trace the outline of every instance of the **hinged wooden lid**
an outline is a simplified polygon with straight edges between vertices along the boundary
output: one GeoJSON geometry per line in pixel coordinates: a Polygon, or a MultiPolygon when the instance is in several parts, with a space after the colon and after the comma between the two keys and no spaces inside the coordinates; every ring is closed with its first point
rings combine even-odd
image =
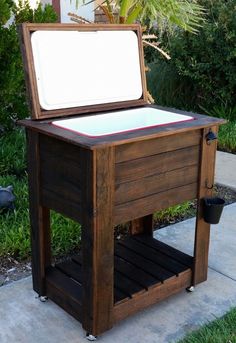
{"type": "Polygon", "coordinates": [[[141,31],[140,25],[107,25],[90,24],[86,25],[66,24],[28,24],[23,24],[20,28],[23,57],[31,108],[32,118],[38,119],[88,113],[114,109],[125,108],[147,104],[146,93],[146,86],[141,31]]]}

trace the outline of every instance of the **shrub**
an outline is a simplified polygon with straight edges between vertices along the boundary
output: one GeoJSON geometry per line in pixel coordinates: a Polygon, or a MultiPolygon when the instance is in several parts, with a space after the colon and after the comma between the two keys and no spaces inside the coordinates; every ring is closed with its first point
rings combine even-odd
{"type": "MultiPolygon", "coordinates": [[[[170,62],[164,61],[168,69],[173,71],[173,80],[168,82],[176,82],[176,74],[178,74],[180,83],[184,82],[186,90],[190,98],[185,100],[190,103],[193,109],[199,109],[199,107],[203,107],[209,110],[214,105],[218,106],[224,104],[224,106],[233,108],[236,104],[236,80],[235,76],[236,68],[236,18],[235,14],[236,6],[236,0],[215,0],[214,2],[210,0],[199,0],[198,2],[207,9],[206,21],[200,29],[197,35],[190,34],[177,29],[174,35],[166,39],[167,48],[172,58],[170,62]]],[[[159,73],[162,73],[162,69],[160,69],[159,73]]],[[[175,94],[171,94],[174,99],[175,94]]],[[[167,76],[171,77],[171,73],[167,76]]]]}
{"type": "Polygon", "coordinates": [[[0,66],[0,82],[1,86],[0,91],[0,128],[5,130],[10,129],[14,126],[15,121],[26,117],[29,115],[26,101],[24,77],[21,56],[16,27],[17,24],[23,22],[54,22],[57,20],[57,16],[51,5],[46,5],[43,8],[40,3],[34,11],[30,8],[28,0],[24,2],[20,1],[18,5],[13,4],[9,5],[5,0],[0,0],[0,66]],[[5,25],[10,16],[10,13],[13,13],[15,17],[15,21],[11,25],[7,26],[5,25]]]}

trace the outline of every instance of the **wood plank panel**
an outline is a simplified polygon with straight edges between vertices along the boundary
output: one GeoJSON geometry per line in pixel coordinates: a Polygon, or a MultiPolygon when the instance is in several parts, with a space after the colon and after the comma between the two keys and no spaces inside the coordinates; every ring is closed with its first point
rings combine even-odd
{"type": "Polygon", "coordinates": [[[114,260],[115,266],[115,271],[117,271],[122,274],[125,275],[135,281],[147,290],[155,285],[159,283],[159,281],[151,275],[141,269],[130,263],[119,257],[115,256],[114,260]]]}
{"type": "Polygon", "coordinates": [[[116,185],[133,181],[138,180],[158,174],[164,173],[169,171],[198,164],[199,160],[200,152],[200,146],[194,146],[176,150],[170,152],[164,153],[159,154],[136,159],[120,163],[116,163],[115,174],[115,181],[116,185]]]}
{"type": "Polygon", "coordinates": [[[173,277],[175,277],[175,274],[158,265],[142,256],[129,249],[119,244],[115,246],[115,255],[124,259],[130,263],[141,269],[154,277],[158,280],[162,282],[163,282],[167,279],[173,277]]]}
{"type": "Polygon", "coordinates": [[[148,297],[146,293],[142,294],[137,297],[125,302],[118,304],[114,307],[114,322],[121,320],[137,312],[142,309],[160,301],[190,286],[191,282],[192,273],[190,269],[188,269],[173,279],[167,280],[164,284],[160,284],[159,286],[148,291],[148,297]]]}
{"type": "Polygon", "coordinates": [[[188,185],[172,189],[136,200],[115,206],[114,211],[114,223],[115,225],[147,215],[156,211],[164,209],[174,205],[179,204],[185,201],[195,199],[197,196],[197,183],[193,183],[188,185]]]}
{"type": "Polygon", "coordinates": [[[81,177],[82,179],[81,156],[81,149],[77,146],[45,136],[40,136],[40,156],[41,170],[40,175],[41,189],[41,198],[44,205],[73,219],[81,221],[82,207],[82,184],[81,177]]]}
{"type": "Polygon", "coordinates": [[[115,287],[131,298],[135,297],[142,293],[146,292],[146,289],[136,282],[135,282],[128,277],[119,272],[115,272],[114,275],[114,281],[115,287]]]}
{"type": "Polygon", "coordinates": [[[63,273],[73,279],[80,283],[82,285],[83,280],[82,271],[82,267],[80,264],[76,263],[72,260],[67,260],[69,261],[65,261],[56,265],[56,269],[58,269],[63,273]]]}
{"type": "Polygon", "coordinates": [[[166,244],[150,237],[142,234],[143,235],[135,235],[133,238],[143,244],[143,249],[145,249],[146,244],[147,246],[152,248],[156,251],[160,251],[166,255],[171,257],[185,265],[189,267],[192,267],[193,263],[193,257],[190,256],[166,244]]]}
{"type": "Polygon", "coordinates": [[[155,251],[147,246],[144,248],[143,244],[135,240],[125,240],[125,241],[118,243],[120,244],[128,249],[133,251],[140,256],[142,256],[149,261],[153,262],[160,266],[166,270],[177,275],[181,272],[186,269],[186,266],[181,263],[177,261],[173,258],[167,255],[166,255],[159,251],[155,251]]]}
{"type": "Polygon", "coordinates": [[[62,140],[57,139],[46,135],[41,135],[40,140],[40,150],[43,158],[45,155],[45,159],[50,158],[56,158],[58,161],[58,163],[63,163],[63,161],[66,161],[66,163],[74,163],[78,166],[80,165],[81,161],[80,155],[82,150],[78,146],[71,143],[65,142],[62,140]]]}
{"type": "Polygon", "coordinates": [[[183,186],[197,182],[198,178],[198,164],[187,167],[178,169],[168,172],[159,174],[148,177],[138,180],[130,182],[117,185],[115,191],[115,205],[126,203],[131,201],[169,190],[173,188],[177,188],[183,186]]]}
{"type": "Polygon", "coordinates": [[[82,286],[71,279],[55,268],[49,267],[46,274],[46,282],[47,296],[66,311],[78,320],[81,321],[82,319],[82,308],[81,304],[82,298],[82,286]]]}
{"type": "Polygon", "coordinates": [[[80,223],[82,222],[83,213],[80,204],[81,203],[77,203],[69,201],[70,200],[65,201],[66,199],[61,197],[61,194],[56,193],[51,191],[45,188],[42,190],[41,197],[41,201],[44,206],[62,214],[80,223]]]}
{"type": "Polygon", "coordinates": [[[47,137],[41,137],[40,142],[41,181],[42,187],[59,195],[60,198],[77,203],[81,201],[81,158],[80,160],[81,150],[79,147],[47,137]]]}
{"type": "Polygon", "coordinates": [[[116,153],[115,157],[116,163],[118,163],[148,156],[156,155],[165,152],[172,151],[200,144],[201,134],[200,130],[192,130],[194,131],[180,133],[168,136],[161,137],[157,139],[151,139],[144,141],[131,143],[117,146],[116,149],[116,153]]]}

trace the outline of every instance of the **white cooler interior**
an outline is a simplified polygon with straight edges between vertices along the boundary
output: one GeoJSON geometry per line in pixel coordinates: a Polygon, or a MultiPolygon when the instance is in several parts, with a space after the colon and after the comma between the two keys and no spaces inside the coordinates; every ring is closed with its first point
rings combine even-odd
{"type": "Polygon", "coordinates": [[[96,137],[124,132],[157,126],[186,121],[193,120],[194,118],[190,116],[178,114],[177,113],[165,111],[153,108],[144,107],[144,108],[110,112],[108,113],[70,119],[53,121],[52,124],[62,128],[70,130],[84,135],[96,137]]]}

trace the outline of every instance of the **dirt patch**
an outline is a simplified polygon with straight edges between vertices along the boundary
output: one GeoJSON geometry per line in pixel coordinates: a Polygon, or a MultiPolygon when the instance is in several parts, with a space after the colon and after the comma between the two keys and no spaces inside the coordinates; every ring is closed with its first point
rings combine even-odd
{"type": "Polygon", "coordinates": [[[13,281],[15,281],[28,276],[31,275],[31,263],[30,259],[26,261],[19,261],[9,256],[10,257],[0,257],[0,286],[4,285],[13,281]]]}
{"type": "MultiPolygon", "coordinates": [[[[19,261],[9,256],[5,257],[0,257],[0,286],[2,286],[9,283],[31,275],[31,264],[30,259],[26,261],[19,261]]],[[[155,222],[155,229],[160,229],[168,225],[176,223],[190,218],[196,215],[196,201],[193,201],[191,205],[190,211],[185,214],[175,217],[168,218],[168,220],[163,219],[162,222],[155,222]]],[[[215,194],[220,197],[224,198],[226,202],[226,205],[236,202],[236,191],[226,187],[220,186],[215,186],[215,194]]],[[[121,239],[128,235],[128,225],[117,226],[115,234],[116,239],[121,239]]],[[[62,257],[56,259],[57,262],[68,258],[68,256],[62,257]]]]}

